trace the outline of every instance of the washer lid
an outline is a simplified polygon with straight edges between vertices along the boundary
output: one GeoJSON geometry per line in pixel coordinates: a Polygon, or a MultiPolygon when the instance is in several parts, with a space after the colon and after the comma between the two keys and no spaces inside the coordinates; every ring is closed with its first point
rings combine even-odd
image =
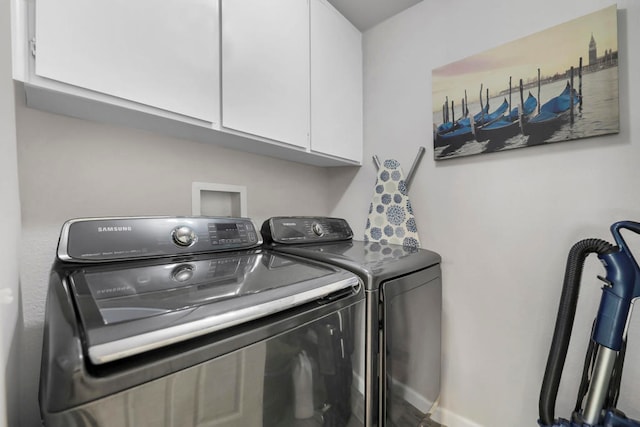
{"type": "Polygon", "coordinates": [[[295,260],[286,256],[259,251],[202,255],[183,260],[116,263],[92,266],[72,272],[68,277],[84,332],[85,350],[93,364],[102,364],[224,329],[316,300],[342,290],[358,291],[360,282],[356,276],[338,268],[307,261],[295,260]]]}
{"type": "Polygon", "coordinates": [[[423,249],[392,244],[383,244],[375,242],[365,242],[353,240],[344,242],[323,243],[308,245],[281,245],[274,247],[277,251],[327,263],[349,270],[357,274],[362,278],[366,290],[376,290],[383,281],[398,277],[440,264],[441,258],[437,253],[423,249]]]}

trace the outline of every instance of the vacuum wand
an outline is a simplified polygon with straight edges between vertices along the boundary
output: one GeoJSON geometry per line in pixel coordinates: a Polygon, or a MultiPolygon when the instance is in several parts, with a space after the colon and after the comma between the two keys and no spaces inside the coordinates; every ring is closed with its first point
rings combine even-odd
{"type": "MultiPolygon", "coordinates": [[[[617,246],[598,239],[587,239],[575,244],[569,254],[555,329],[541,390],[539,406],[540,414],[539,425],[544,426],[565,426],[578,425],[599,426],[604,414],[609,419],[618,417],[620,412],[614,411],[619,390],[626,338],[627,328],[633,300],[640,297],[640,269],[620,232],[623,228],[640,234],[640,223],[624,221],[611,225],[611,231],[617,246]],[[585,370],[572,420],[575,424],[563,419],[555,420],[555,402],[571,336],[577,305],[582,270],[586,257],[591,253],[596,253],[606,270],[606,277],[598,277],[605,283],[585,362],[585,370]]],[[[616,424],[607,424],[607,426],[640,426],[640,423],[624,418],[624,423],[616,424]]]]}

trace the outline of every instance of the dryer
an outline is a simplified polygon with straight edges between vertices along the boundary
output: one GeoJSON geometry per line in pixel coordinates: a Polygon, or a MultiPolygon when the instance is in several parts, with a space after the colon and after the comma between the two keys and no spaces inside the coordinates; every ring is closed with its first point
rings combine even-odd
{"type": "Polygon", "coordinates": [[[398,426],[439,425],[430,419],[440,396],[442,292],[440,256],[432,251],[411,247],[353,240],[353,232],[345,219],[324,217],[273,217],[263,223],[261,230],[267,246],[279,252],[344,268],[358,275],[364,283],[366,299],[365,348],[365,364],[358,377],[362,379],[365,396],[365,426],[398,426]]]}
{"type": "Polygon", "coordinates": [[[361,279],[349,271],[310,260],[303,260],[261,248],[262,239],[251,220],[242,218],[180,217],[141,217],[133,218],[96,218],[67,221],[63,226],[51,274],[46,305],[39,401],[45,427],[114,427],[135,426],[218,427],[355,426],[363,424],[363,396],[353,392],[353,365],[362,363],[364,341],[355,332],[364,303],[361,279]]]}

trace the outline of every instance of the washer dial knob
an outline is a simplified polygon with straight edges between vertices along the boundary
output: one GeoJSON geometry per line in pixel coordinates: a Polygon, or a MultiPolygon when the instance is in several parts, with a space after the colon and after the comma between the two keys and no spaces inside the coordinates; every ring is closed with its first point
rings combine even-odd
{"type": "Polygon", "coordinates": [[[188,247],[195,243],[196,239],[196,235],[194,231],[190,227],[186,226],[180,226],[175,228],[172,232],[172,239],[175,244],[182,247],[188,247]]]}
{"type": "Polygon", "coordinates": [[[324,235],[324,231],[322,225],[318,223],[313,223],[312,226],[312,230],[314,234],[320,237],[320,236],[324,235]]]}

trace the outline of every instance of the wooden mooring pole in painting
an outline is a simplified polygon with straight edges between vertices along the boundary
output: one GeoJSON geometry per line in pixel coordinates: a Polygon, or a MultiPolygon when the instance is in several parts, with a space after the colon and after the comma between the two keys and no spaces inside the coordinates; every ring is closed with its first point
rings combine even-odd
{"type": "Polygon", "coordinates": [[[520,108],[518,108],[518,122],[520,122],[520,132],[524,133],[524,122],[523,124],[524,118],[524,89],[522,86],[522,79],[520,79],[520,108]]]}
{"type": "Polygon", "coordinates": [[[583,99],[582,95],[582,75],[583,59],[581,56],[579,59],[579,68],[578,72],[579,78],[579,104],[581,110],[583,99]]]}
{"type": "Polygon", "coordinates": [[[540,112],[540,106],[541,102],[540,95],[540,68],[537,69],[538,79],[538,92],[537,96],[538,100],[537,111],[538,115],[540,112]]]}
{"type": "Polygon", "coordinates": [[[445,104],[443,110],[444,111],[446,111],[446,116],[444,121],[443,122],[443,123],[447,123],[449,122],[449,118],[448,101],[448,95],[446,98],[445,104]]]}
{"type": "Polygon", "coordinates": [[[484,122],[484,107],[482,94],[483,92],[483,84],[481,84],[480,91],[480,95],[479,93],[480,99],[480,105],[482,116],[482,122],[484,122]]]}
{"type": "Polygon", "coordinates": [[[511,95],[512,89],[512,76],[510,76],[509,81],[509,112],[511,112],[512,108],[512,99],[511,95]]]}
{"type": "Polygon", "coordinates": [[[524,80],[520,79],[519,83],[520,101],[519,114],[523,114],[524,102],[523,89],[524,91],[523,85],[523,81],[524,80]]]}
{"type": "Polygon", "coordinates": [[[451,121],[454,122],[455,120],[454,104],[454,100],[452,100],[451,103],[451,121]]]}
{"type": "Polygon", "coordinates": [[[465,105],[464,116],[467,117],[469,113],[468,104],[467,94],[467,90],[465,88],[465,105]]]}
{"type": "Polygon", "coordinates": [[[574,91],[574,68],[575,67],[571,66],[570,73],[570,123],[573,124],[574,122],[574,104],[575,98],[574,91]]]}
{"type": "MultiPolygon", "coordinates": [[[[490,103],[489,102],[489,90],[490,89],[486,88],[486,98],[487,114],[489,114],[490,103]]],[[[484,112],[483,114],[482,125],[486,125],[485,124],[484,112]]],[[[473,132],[475,136],[475,131],[473,131],[473,132]]]]}

